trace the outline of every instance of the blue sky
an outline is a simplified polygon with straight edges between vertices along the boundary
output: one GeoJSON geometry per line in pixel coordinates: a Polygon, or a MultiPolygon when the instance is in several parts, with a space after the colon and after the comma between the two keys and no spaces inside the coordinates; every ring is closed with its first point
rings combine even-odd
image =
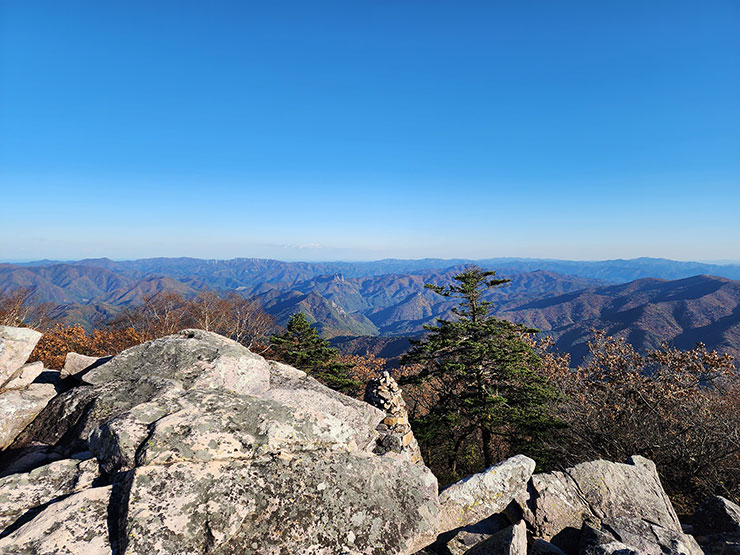
{"type": "Polygon", "coordinates": [[[7,0],[0,5],[0,259],[178,256],[214,257],[259,256],[292,260],[518,256],[581,259],[654,256],[682,259],[740,259],[740,5],[737,1],[505,2],[400,1],[108,2],[7,0]]]}

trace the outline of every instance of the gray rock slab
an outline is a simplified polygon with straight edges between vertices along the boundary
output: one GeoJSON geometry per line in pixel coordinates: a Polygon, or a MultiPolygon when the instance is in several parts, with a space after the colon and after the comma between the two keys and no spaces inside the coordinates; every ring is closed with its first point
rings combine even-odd
{"type": "Polygon", "coordinates": [[[108,421],[138,405],[169,394],[173,391],[183,391],[178,382],[153,376],[142,376],[138,381],[123,380],[115,381],[96,386],[82,385],[74,388],[53,398],[26,429],[14,441],[12,448],[23,448],[40,443],[57,446],[63,440],[68,453],[87,449],[86,441],[91,431],[108,421]]]}
{"type": "Polygon", "coordinates": [[[135,346],[120,353],[104,364],[88,371],[83,379],[86,384],[98,385],[125,380],[135,382],[144,377],[152,377],[172,380],[181,384],[184,389],[195,387],[221,388],[244,394],[258,395],[268,389],[270,381],[270,366],[264,358],[251,352],[247,348],[236,342],[214,333],[201,330],[184,330],[178,333],[135,346]]]}
{"type": "Polygon", "coordinates": [[[6,554],[71,555],[110,555],[112,551],[108,537],[108,508],[111,491],[111,486],[87,489],[71,495],[49,505],[31,520],[0,540],[0,553],[6,554]]]}
{"type": "Polygon", "coordinates": [[[585,525],[591,530],[584,530],[581,542],[581,554],[586,555],[604,555],[614,553],[620,554],[624,551],[646,555],[705,555],[703,551],[692,536],[664,528],[654,523],[649,522],[635,515],[631,516],[618,517],[602,522],[601,529],[598,533],[592,527],[585,525]]]}
{"type": "Polygon", "coordinates": [[[708,535],[721,533],[740,536],[740,506],[721,496],[715,496],[707,499],[700,505],[692,518],[692,523],[695,535],[708,535]]]}
{"type": "Polygon", "coordinates": [[[112,356],[102,357],[97,357],[85,355],[73,352],[71,352],[66,355],[63,367],[60,373],[61,378],[66,378],[70,376],[74,376],[80,374],[89,369],[99,366],[112,359],[112,356]]]}
{"type": "Polygon", "coordinates": [[[87,442],[108,472],[127,470],[138,466],[186,461],[202,462],[214,460],[243,459],[258,457],[266,454],[312,450],[328,452],[338,449],[356,452],[355,431],[344,421],[319,411],[297,409],[272,400],[237,394],[223,389],[198,389],[194,388],[176,395],[170,395],[135,407],[92,431],[87,442]]]}
{"type": "Polygon", "coordinates": [[[3,386],[3,389],[17,389],[25,387],[31,384],[44,371],[43,362],[39,361],[31,363],[25,364],[14,373],[3,386]]]}
{"type": "Polygon", "coordinates": [[[442,534],[435,543],[438,552],[453,555],[462,555],[476,545],[483,542],[498,532],[510,526],[511,522],[502,514],[496,514],[479,522],[442,534]]]}
{"type": "Polygon", "coordinates": [[[132,471],[125,535],[125,553],[133,555],[160,553],[202,553],[210,549],[215,552],[272,555],[287,553],[412,553],[435,540],[438,524],[438,504],[435,478],[427,468],[392,457],[380,457],[367,454],[306,452],[300,454],[249,461],[216,461],[204,463],[179,463],[141,467],[132,471]]]}
{"type": "Polygon", "coordinates": [[[0,449],[4,449],[13,442],[16,437],[25,429],[56,395],[56,388],[50,384],[33,384],[23,389],[11,389],[0,391],[0,449]]]}
{"type": "Polygon", "coordinates": [[[502,512],[516,496],[522,496],[535,468],[535,462],[526,456],[518,455],[497,464],[482,472],[466,478],[447,487],[440,492],[441,511],[440,516],[440,533],[479,522],[494,514],[502,512]]]}
{"type": "Polygon", "coordinates": [[[0,532],[15,521],[30,509],[43,505],[59,497],[91,487],[92,483],[99,475],[99,467],[97,461],[91,458],[86,460],[80,460],[68,459],[54,462],[35,469],[28,473],[16,474],[0,479],[0,532]]]}
{"type": "Polygon", "coordinates": [[[572,551],[579,541],[581,527],[586,522],[597,524],[606,519],[636,516],[666,529],[681,533],[681,525],[667,495],[663,491],[654,463],[641,457],[632,457],[629,465],[601,460],[583,463],[560,472],[533,475],[526,495],[519,499],[523,514],[535,537],[550,541],[567,552],[572,551]]]}
{"type": "Polygon", "coordinates": [[[524,521],[521,521],[515,525],[512,525],[498,532],[485,541],[468,550],[465,555],[527,555],[527,542],[526,525],[524,521]]]}
{"type": "Polygon", "coordinates": [[[353,431],[353,439],[360,450],[373,450],[378,434],[376,428],[385,417],[385,413],[377,408],[328,388],[303,372],[282,363],[270,361],[270,389],[258,396],[264,399],[273,400],[294,408],[312,418],[321,418],[325,415],[345,422],[353,431]]]}
{"type": "Polygon", "coordinates": [[[40,332],[27,328],[4,326],[0,326],[0,385],[4,384],[27,360],[38,342],[42,336],[40,332]]]}

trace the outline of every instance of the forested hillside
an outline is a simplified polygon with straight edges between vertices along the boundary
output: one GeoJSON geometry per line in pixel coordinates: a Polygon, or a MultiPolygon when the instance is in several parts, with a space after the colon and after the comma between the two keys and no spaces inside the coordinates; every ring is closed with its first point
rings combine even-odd
{"type": "MultiPolygon", "coordinates": [[[[334,338],[343,351],[351,354],[382,353],[397,355],[409,336],[417,336],[438,317],[451,318],[453,303],[425,288],[426,283],[445,283],[465,266],[464,260],[389,260],[354,263],[345,262],[309,263],[254,259],[212,260],[160,258],[118,262],[105,259],[86,260],[68,263],[0,264],[0,291],[28,289],[37,303],[48,303],[51,319],[69,324],[80,323],[88,329],[116,317],[123,308],[136,306],[155,295],[168,292],[190,297],[203,290],[234,292],[256,301],[283,326],[294,312],[304,312],[326,337],[334,338]],[[392,345],[384,338],[399,338],[392,345]]],[[[740,354],[740,284],[727,277],[683,276],[688,272],[711,269],[727,276],[739,275],[737,266],[718,266],[653,259],[593,262],[511,259],[493,259],[481,262],[512,282],[485,294],[498,316],[537,327],[555,339],[555,347],[579,360],[586,353],[586,342],[592,329],[604,329],[610,334],[625,337],[640,350],[665,342],[687,349],[698,341],[732,354],[740,354]]]]}

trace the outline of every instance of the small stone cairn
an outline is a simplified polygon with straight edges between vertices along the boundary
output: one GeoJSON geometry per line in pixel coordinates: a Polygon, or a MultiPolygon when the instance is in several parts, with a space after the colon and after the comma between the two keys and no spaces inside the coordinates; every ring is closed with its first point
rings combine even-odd
{"type": "Polygon", "coordinates": [[[402,396],[402,391],[398,384],[388,372],[384,371],[380,376],[369,381],[365,390],[364,400],[371,405],[386,412],[386,417],[375,429],[380,433],[374,452],[381,455],[390,452],[398,453],[411,462],[423,464],[422,456],[417,442],[412,432],[405,403],[402,396]]]}

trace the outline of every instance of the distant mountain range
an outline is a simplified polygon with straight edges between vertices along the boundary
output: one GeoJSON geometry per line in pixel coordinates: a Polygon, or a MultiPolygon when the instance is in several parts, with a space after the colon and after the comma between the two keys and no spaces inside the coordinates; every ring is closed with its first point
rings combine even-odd
{"type": "Polygon", "coordinates": [[[639,348],[655,346],[666,340],[679,347],[689,347],[700,340],[711,346],[740,356],[740,281],[740,265],[720,265],[647,258],[593,262],[524,259],[444,260],[440,259],[310,263],[256,259],[206,260],[186,258],[158,258],[129,261],[94,259],[71,262],[42,261],[22,264],[0,264],[0,291],[23,287],[33,289],[37,300],[55,304],[54,315],[64,322],[81,322],[89,326],[116,313],[121,307],[141,303],[146,295],[163,291],[173,291],[189,296],[202,289],[233,290],[257,299],[282,324],[298,309],[310,315],[325,336],[333,338],[346,352],[373,352],[382,357],[405,347],[404,336],[417,335],[438,317],[450,318],[454,303],[424,288],[424,283],[446,283],[467,264],[475,263],[512,280],[510,284],[487,294],[498,316],[537,327],[555,338],[557,347],[580,360],[591,328],[605,329],[610,333],[625,336],[639,348]]]}
{"type": "Polygon", "coordinates": [[[656,258],[623,259],[600,261],[575,261],[548,259],[513,258],[467,259],[439,259],[431,258],[414,260],[390,259],[366,262],[289,262],[267,259],[241,258],[226,260],[212,260],[189,258],[154,258],[126,261],[115,261],[104,258],[71,262],[45,260],[15,265],[27,267],[49,266],[63,264],[104,268],[135,279],[154,274],[166,275],[177,279],[200,280],[209,286],[227,289],[242,287],[249,289],[264,283],[288,285],[323,275],[341,274],[345,277],[358,277],[389,274],[401,274],[434,270],[469,264],[473,264],[511,274],[542,270],[617,283],[622,283],[649,277],[672,280],[704,274],[740,280],[740,264],[711,264],[695,262],[685,262],[656,258]]]}
{"type": "Polygon", "coordinates": [[[718,277],[701,275],[673,281],[647,278],[624,284],[589,288],[581,291],[529,302],[500,312],[500,317],[534,326],[554,337],[556,348],[571,354],[575,361],[580,360],[587,350],[586,344],[592,328],[601,329],[612,335],[622,336],[641,349],[659,346],[664,341],[677,348],[690,348],[700,341],[715,349],[740,357],[740,282],[718,277]]]}

